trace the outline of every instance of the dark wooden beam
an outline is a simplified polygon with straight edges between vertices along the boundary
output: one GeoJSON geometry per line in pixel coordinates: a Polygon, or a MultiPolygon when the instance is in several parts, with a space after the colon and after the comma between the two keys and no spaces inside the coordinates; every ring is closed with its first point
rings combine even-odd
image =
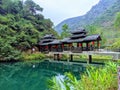
{"type": "Polygon", "coordinates": [[[92,55],[89,55],[89,59],[88,62],[91,63],[92,63],[92,55]]]}
{"type": "Polygon", "coordinates": [[[60,58],[60,55],[58,53],[57,55],[57,59],[59,62],[60,58]]]}
{"type": "Polygon", "coordinates": [[[99,49],[100,48],[99,44],[101,43],[97,40],[97,48],[99,49]]]}
{"type": "Polygon", "coordinates": [[[54,60],[56,60],[56,54],[54,54],[54,60]]]}
{"type": "Polygon", "coordinates": [[[73,61],[73,56],[74,55],[70,54],[70,61],[73,61]]]}

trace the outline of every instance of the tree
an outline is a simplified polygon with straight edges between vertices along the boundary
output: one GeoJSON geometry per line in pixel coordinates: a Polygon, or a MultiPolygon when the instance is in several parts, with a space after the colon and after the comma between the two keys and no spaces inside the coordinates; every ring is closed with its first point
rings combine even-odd
{"type": "Polygon", "coordinates": [[[37,4],[31,0],[26,0],[25,3],[25,7],[26,11],[27,11],[33,15],[35,15],[38,10],[40,12],[43,11],[43,8],[42,8],[37,4]]]}
{"type": "Polygon", "coordinates": [[[70,31],[68,30],[70,30],[67,24],[64,24],[62,27],[62,29],[61,38],[65,38],[70,36],[70,31]]]}
{"type": "Polygon", "coordinates": [[[100,35],[102,39],[101,44],[103,47],[106,43],[106,39],[103,32],[102,28],[94,25],[89,25],[85,27],[86,31],[87,29],[89,33],[89,35],[95,34],[99,34],[100,35]]]}
{"type": "Polygon", "coordinates": [[[89,35],[96,34],[101,34],[101,28],[94,25],[87,25],[86,27],[85,25],[85,29],[89,32],[89,35]]]}
{"type": "Polygon", "coordinates": [[[116,18],[114,24],[115,28],[119,30],[120,30],[120,12],[118,12],[116,16],[116,18]]]}
{"type": "Polygon", "coordinates": [[[5,60],[16,59],[14,60],[18,59],[18,56],[20,56],[22,50],[23,52],[25,51],[32,48],[33,46],[37,44],[41,36],[42,38],[46,33],[50,33],[56,35],[56,33],[54,29],[52,28],[53,24],[51,20],[49,19],[45,19],[43,15],[38,12],[40,12],[44,9],[40,7],[40,6],[31,0],[26,0],[23,4],[22,0],[0,0],[0,59],[5,60]]]}

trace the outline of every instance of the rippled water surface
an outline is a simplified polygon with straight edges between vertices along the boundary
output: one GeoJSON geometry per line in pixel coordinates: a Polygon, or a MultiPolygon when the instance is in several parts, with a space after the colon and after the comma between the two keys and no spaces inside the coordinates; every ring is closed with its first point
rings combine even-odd
{"type": "Polygon", "coordinates": [[[0,66],[0,90],[48,90],[47,86],[47,82],[51,77],[56,76],[62,75],[66,72],[72,72],[76,75],[79,76],[79,73],[85,70],[84,69],[81,65],[68,65],[60,63],[51,63],[47,61],[43,61],[45,62],[37,63],[30,62],[25,63],[21,62],[17,63],[1,63],[0,66]]]}

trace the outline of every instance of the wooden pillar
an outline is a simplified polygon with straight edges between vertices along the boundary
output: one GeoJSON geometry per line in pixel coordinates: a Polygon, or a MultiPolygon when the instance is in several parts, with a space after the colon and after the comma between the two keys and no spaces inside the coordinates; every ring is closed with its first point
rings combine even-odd
{"type": "Polygon", "coordinates": [[[72,43],[70,43],[69,45],[69,49],[71,52],[72,43]]]}
{"type": "Polygon", "coordinates": [[[82,51],[83,49],[83,43],[80,43],[81,47],[82,51]]]}
{"type": "Polygon", "coordinates": [[[95,43],[96,42],[92,41],[92,45],[91,49],[94,50],[95,48],[95,43]]]}
{"type": "Polygon", "coordinates": [[[97,46],[98,50],[100,47],[100,43],[101,42],[97,41],[97,46]]]}
{"type": "Polygon", "coordinates": [[[79,47],[79,43],[77,43],[77,47],[79,47]]]}
{"type": "Polygon", "coordinates": [[[48,45],[48,51],[50,51],[50,45],[48,45]]]}
{"type": "Polygon", "coordinates": [[[62,44],[62,50],[64,50],[64,44],[62,44]]]}
{"type": "Polygon", "coordinates": [[[60,58],[60,55],[58,53],[57,55],[57,59],[59,62],[60,58]]]}
{"type": "Polygon", "coordinates": [[[70,54],[70,61],[73,61],[73,56],[74,55],[70,54]]]}
{"type": "Polygon", "coordinates": [[[92,42],[92,46],[94,46],[95,42],[93,40],[92,42]]]}
{"type": "Polygon", "coordinates": [[[86,45],[86,49],[88,52],[89,48],[89,43],[87,41],[86,45]]]}
{"type": "Polygon", "coordinates": [[[92,55],[89,55],[89,59],[88,62],[91,63],[92,63],[92,55]]]}
{"type": "Polygon", "coordinates": [[[56,54],[54,54],[54,60],[56,60],[56,54]]]}
{"type": "Polygon", "coordinates": [[[41,52],[41,46],[39,46],[39,52],[41,52]]]}
{"type": "Polygon", "coordinates": [[[56,47],[56,51],[58,51],[58,45],[54,46],[56,47]]]}
{"type": "Polygon", "coordinates": [[[55,61],[55,55],[54,53],[53,58],[55,61]]]}

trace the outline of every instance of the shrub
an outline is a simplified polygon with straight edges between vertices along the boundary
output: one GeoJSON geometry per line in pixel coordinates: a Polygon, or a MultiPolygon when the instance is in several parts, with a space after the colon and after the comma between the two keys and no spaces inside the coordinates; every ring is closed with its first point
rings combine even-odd
{"type": "MultiPolygon", "coordinates": [[[[66,75],[66,79],[65,77],[63,82],[62,82],[64,86],[63,87],[67,88],[63,90],[117,90],[117,65],[115,63],[111,62],[110,62],[108,63],[103,67],[99,67],[99,68],[91,66],[88,66],[86,72],[81,76],[81,80],[77,80],[75,76],[74,76],[70,73],[64,74],[66,75]]],[[[54,90],[58,90],[57,88],[55,89],[51,89],[54,90]]],[[[54,82],[53,84],[55,85],[54,82]]],[[[57,80],[56,82],[58,82],[57,80]]],[[[62,90],[62,86],[61,89],[62,90]]]]}
{"type": "Polygon", "coordinates": [[[41,53],[26,54],[24,53],[21,55],[23,56],[23,60],[41,60],[45,58],[45,55],[41,53]]]}
{"type": "Polygon", "coordinates": [[[80,84],[80,88],[78,89],[83,90],[116,90],[117,88],[117,65],[113,63],[109,62],[109,63],[104,66],[106,67],[100,68],[91,67],[87,69],[87,73],[83,75],[82,75],[81,79],[79,83],[80,84]]]}
{"type": "Polygon", "coordinates": [[[67,60],[68,58],[66,54],[63,54],[61,58],[63,60],[67,60]]]}

